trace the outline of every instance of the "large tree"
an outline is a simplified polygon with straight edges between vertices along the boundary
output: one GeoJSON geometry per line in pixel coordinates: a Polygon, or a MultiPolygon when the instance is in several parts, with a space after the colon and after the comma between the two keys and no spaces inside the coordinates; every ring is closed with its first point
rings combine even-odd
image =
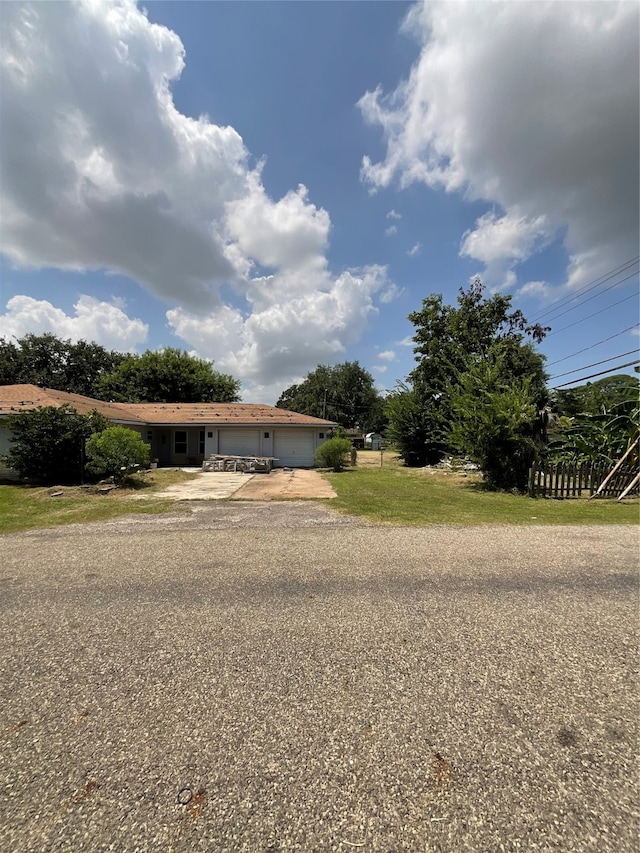
{"type": "Polygon", "coordinates": [[[114,369],[126,355],[108,350],[98,344],[81,340],[75,343],[70,340],[62,340],[49,333],[38,335],[29,333],[15,342],[0,338],[0,384],[32,384],[92,397],[97,397],[97,387],[100,377],[114,369]]]}
{"type": "Polygon", "coordinates": [[[214,370],[211,363],[174,348],[167,348],[160,351],[146,351],[143,355],[127,355],[111,373],[103,375],[98,384],[98,399],[123,402],[239,402],[240,383],[230,375],[220,373],[214,370]]]}
{"type": "Polygon", "coordinates": [[[283,392],[276,404],[277,407],[335,421],[347,429],[358,429],[364,432],[381,430],[385,424],[384,403],[374,386],[373,376],[355,361],[331,366],[320,365],[316,370],[308,374],[302,383],[291,386],[283,392]]]}
{"type": "Polygon", "coordinates": [[[421,441],[414,435],[411,442],[411,455],[403,454],[406,464],[431,464],[440,460],[444,454],[456,449],[451,435],[457,412],[453,405],[454,391],[471,367],[489,359],[496,346],[500,346],[500,385],[504,388],[524,377],[528,378],[528,393],[535,408],[541,408],[547,400],[546,379],[543,357],[535,351],[533,344],[541,341],[547,330],[541,326],[528,324],[521,311],[511,309],[511,296],[499,294],[487,297],[481,282],[477,277],[467,290],[461,289],[456,306],[444,305],[442,294],[432,294],[423,301],[421,310],[411,313],[408,317],[417,329],[413,337],[416,366],[409,376],[412,392],[409,397],[398,391],[388,409],[391,432],[399,433],[404,418],[415,431],[416,417],[405,417],[402,407],[403,402],[419,411],[423,430],[421,441]]]}

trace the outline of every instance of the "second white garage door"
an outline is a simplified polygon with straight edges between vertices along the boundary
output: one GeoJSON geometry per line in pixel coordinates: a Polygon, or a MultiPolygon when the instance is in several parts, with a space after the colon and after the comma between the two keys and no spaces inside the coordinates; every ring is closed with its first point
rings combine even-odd
{"type": "Polygon", "coordinates": [[[219,436],[219,453],[223,455],[236,455],[240,456],[259,455],[260,437],[260,433],[258,430],[244,429],[221,430],[219,436]]]}
{"type": "Polygon", "coordinates": [[[291,429],[276,429],[274,436],[274,455],[277,459],[275,465],[279,467],[312,467],[314,463],[314,435],[312,431],[291,429]]]}

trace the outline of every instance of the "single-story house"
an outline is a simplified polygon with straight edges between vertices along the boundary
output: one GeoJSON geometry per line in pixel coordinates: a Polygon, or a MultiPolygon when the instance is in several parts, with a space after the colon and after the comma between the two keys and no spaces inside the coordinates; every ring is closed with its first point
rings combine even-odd
{"type": "MultiPolygon", "coordinates": [[[[114,423],[138,431],[149,445],[152,459],[157,459],[160,466],[176,466],[199,465],[212,454],[273,457],[275,467],[313,467],[316,450],[327,438],[336,423],[267,405],[246,403],[117,403],[100,401],[84,396],[31,385],[0,385],[0,456],[7,454],[12,436],[3,421],[10,414],[46,406],[70,405],[80,414],[86,414],[95,409],[114,423]]],[[[0,477],[7,477],[12,473],[0,464],[0,477]]]]}

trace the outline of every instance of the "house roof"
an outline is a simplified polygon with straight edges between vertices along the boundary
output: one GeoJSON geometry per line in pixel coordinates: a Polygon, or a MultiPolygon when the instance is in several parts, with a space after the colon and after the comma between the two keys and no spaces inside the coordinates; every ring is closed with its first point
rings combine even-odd
{"type": "Polygon", "coordinates": [[[0,386],[0,417],[40,407],[50,406],[59,407],[65,404],[72,406],[79,414],[86,414],[95,409],[110,419],[115,420],[124,420],[142,423],[138,417],[132,414],[126,418],[119,404],[94,400],[93,398],[29,384],[7,385],[0,386]]]}
{"type": "Polygon", "coordinates": [[[31,385],[0,386],[0,416],[44,406],[60,406],[67,403],[83,415],[95,409],[112,420],[126,423],[150,425],[234,425],[305,426],[328,427],[335,426],[334,422],[262,404],[238,403],[110,403],[79,395],[31,385]]]}

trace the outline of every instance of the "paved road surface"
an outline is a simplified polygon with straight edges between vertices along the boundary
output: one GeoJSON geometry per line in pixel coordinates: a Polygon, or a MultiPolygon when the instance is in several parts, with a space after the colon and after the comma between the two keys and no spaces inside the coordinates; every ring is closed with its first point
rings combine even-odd
{"type": "Polygon", "coordinates": [[[638,849],[637,719],[638,535],[632,528],[373,527],[308,504],[208,504],[172,515],[0,537],[0,850],[21,851],[248,851],[563,851],[626,853],[638,849]]]}

